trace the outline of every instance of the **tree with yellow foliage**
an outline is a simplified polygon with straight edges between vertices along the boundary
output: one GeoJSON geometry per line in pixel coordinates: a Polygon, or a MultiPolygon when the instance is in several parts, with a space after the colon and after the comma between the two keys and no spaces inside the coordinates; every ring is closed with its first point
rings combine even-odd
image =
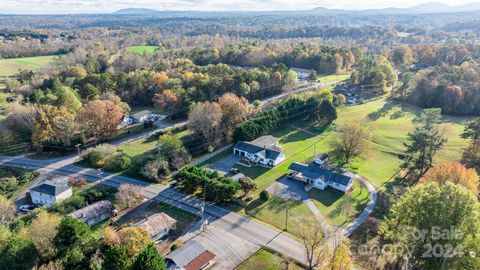
{"type": "Polygon", "coordinates": [[[118,233],[120,240],[121,246],[125,247],[131,256],[135,256],[141,252],[147,245],[151,243],[150,237],[146,231],[142,229],[134,227],[126,227],[121,229],[118,233]]]}
{"type": "Polygon", "coordinates": [[[55,214],[51,214],[45,211],[41,211],[32,221],[29,225],[20,232],[21,235],[31,240],[35,245],[41,256],[45,259],[51,258],[56,255],[56,250],[53,241],[58,231],[58,226],[61,220],[61,217],[55,214]]]}

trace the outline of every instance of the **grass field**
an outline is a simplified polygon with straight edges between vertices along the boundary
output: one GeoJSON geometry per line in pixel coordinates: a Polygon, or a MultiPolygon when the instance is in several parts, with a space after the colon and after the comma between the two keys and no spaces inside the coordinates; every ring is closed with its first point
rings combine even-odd
{"type": "Polygon", "coordinates": [[[125,49],[129,52],[139,54],[143,54],[145,53],[152,54],[160,47],[156,46],[132,46],[125,49]]]}
{"type": "Polygon", "coordinates": [[[0,59],[0,77],[4,77],[13,76],[17,73],[19,69],[24,69],[31,70],[35,71],[45,67],[52,63],[53,60],[59,56],[51,55],[53,56],[48,56],[28,57],[24,58],[4,59],[0,59]]]}
{"type": "Polygon", "coordinates": [[[342,81],[349,79],[351,75],[349,74],[341,74],[339,75],[335,74],[332,74],[328,75],[319,75],[317,76],[317,80],[320,80],[320,82],[325,83],[329,83],[333,82],[342,81]]]}
{"type": "Polygon", "coordinates": [[[256,253],[240,265],[237,269],[240,270],[255,270],[259,269],[266,270],[272,270],[285,269],[296,270],[305,269],[291,262],[286,269],[285,261],[282,257],[277,254],[263,248],[256,253]]]}

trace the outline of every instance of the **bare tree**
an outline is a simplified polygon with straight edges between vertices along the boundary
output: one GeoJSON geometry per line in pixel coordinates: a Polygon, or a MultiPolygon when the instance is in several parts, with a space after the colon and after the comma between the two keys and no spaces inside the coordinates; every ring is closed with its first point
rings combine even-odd
{"type": "Polygon", "coordinates": [[[344,164],[348,163],[354,158],[359,156],[364,153],[367,148],[368,142],[370,136],[367,130],[363,127],[358,124],[347,124],[339,127],[339,134],[330,144],[333,150],[333,153],[336,158],[344,164]]]}
{"type": "Polygon", "coordinates": [[[6,198],[4,196],[0,195],[0,224],[8,225],[14,218],[15,216],[15,208],[11,202],[6,198]]]}
{"type": "Polygon", "coordinates": [[[202,103],[199,103],[193,106],[189,113],[188,118],[189,124],[189,128],[196,133],[202,135],[208,142],[209,146],[213,146],[218,134],[218,130],[220,126],[222,118],[222,112],[221,108],[219,104],[214,102],[206,102],[202,103]]]}
{"type": "Polygon", "coordinates": [[[324,269],[328,262],[330,251],[331,250],[327,242],[327,236],[324,231],[320,224],[305,217],[298,221],[299,226],[296,228],[300,241],[303,245],[308,265],[307,264],[307,269],[311,270],[314,269],[324,269]]]}
{"type": "Polygon", "coordinates": [[[140,186],[129,184],[121,184],[119,188],[117,194],[116,192],[116,197],[119,202],[129,207],[139,203],[144,198],[143,193],[143,188],[140,186]]]}

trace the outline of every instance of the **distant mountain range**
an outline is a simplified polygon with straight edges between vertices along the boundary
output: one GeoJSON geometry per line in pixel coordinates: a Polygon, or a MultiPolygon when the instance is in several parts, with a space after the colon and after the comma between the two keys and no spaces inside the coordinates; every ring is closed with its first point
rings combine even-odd
{"type": "Polygon", "coordinates": [[[377,15],[410,14],[427,14],[450,13],[465,12],[480,11],[480,2],[471,3],[459,6],[451,6],[446,4],[435,2],[430,2],[407,8],[392,8],[376,9],[356,10],[334,9],[330,9],[321,7],[308,10],[300,10],[290,11],[286,10],[276,11],[275,10],[269,11],[243,11],[221,12],[183,11],[163,10],[159,10],[144,8],[129,8],[116,11],[115,14],[126,15],[141,15],[180,14],[199,13],[236,14],[263,13],[280,14],[298,14],[298,13],[314,15],[327,15],[344,14],[377,15]]]}

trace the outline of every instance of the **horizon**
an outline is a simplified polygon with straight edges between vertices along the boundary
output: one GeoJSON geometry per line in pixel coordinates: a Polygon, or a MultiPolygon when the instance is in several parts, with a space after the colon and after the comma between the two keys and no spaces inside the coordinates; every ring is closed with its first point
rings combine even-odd
{"type": "Polygon", "coordinates": [[[70,14],[99,14],[112,13],[124,9],[149,9],[161,11],[178,11],[225,12],[261,12],[290,11],[304,11],[319,8],[351,10],[351,11],[374,10],[389,8],[408,8],[424,4],[432,3],[445,4],[454,7],[462,6],[467,4],[478,3],[474,1],[457,1],[453,0],[425,1],[420,1],[408,0],[401,3],[394,1],[378,1],[368,0],[364,1],[304,0],[299,0],[294,3],[287,0],[269,0],[265,1],[255,0],[244,1],[236,0],[172,0],[159,3],[153,0],[141,0],[137,1],[129,0],[76,0],[72,1],[66,0],[4,0],[0,5],[1,14],[15,15],[70,14]]]}

